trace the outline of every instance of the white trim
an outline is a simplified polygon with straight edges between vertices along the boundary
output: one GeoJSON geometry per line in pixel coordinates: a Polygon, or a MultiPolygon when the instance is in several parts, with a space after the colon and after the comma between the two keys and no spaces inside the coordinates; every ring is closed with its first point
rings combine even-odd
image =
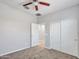
{"type": "Polygon", "coordinates": [[[6,55],[12,53],[19,51],[26,49],[28,48],[22,48],[20,49],[19,49],[12,51],[1,54],[0,55],[1,56],[6,55]]]}

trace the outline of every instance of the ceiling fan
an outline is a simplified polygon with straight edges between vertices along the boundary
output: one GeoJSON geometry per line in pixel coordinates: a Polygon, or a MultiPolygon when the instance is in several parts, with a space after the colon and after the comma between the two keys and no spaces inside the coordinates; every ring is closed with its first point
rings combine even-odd
{"type": "Polygon", "coordinates": [[[50,6],[50,4],[45,2],[42,2],[37,0],[33,0],[33,2],[29,2],[29,3],[22,5],[28,9],[30,8],[26,6],[33,4],[35,8],[36,12],[37,11],[39,10],[38,5],[39,4],[47,6],[50,6]]]}

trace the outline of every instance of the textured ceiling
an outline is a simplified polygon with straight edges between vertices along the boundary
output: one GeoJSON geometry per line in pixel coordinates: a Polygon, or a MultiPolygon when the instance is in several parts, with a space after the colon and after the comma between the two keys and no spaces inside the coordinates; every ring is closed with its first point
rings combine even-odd
{"type": "Polygon", "coordinates": [[[79,0],[40,0],[38,1],[42,1],[50,3],[50,6],[49,7],[41,5],[39,5],[39,11],[35,11],[32,4],[30,7],[29,5],[30,9],[28,10],[23,7],[22,8],[22,4],[27,3],[33,0],[0,0],[0,2],[6,3],[7,4],[15,8],[18,8],[27,12],[31,14],[41,13],[43,15],[49,14],[49,13],[58,11],[64,9],[64,8],[68,8],[76,5],[79,4],[79,0]]]}

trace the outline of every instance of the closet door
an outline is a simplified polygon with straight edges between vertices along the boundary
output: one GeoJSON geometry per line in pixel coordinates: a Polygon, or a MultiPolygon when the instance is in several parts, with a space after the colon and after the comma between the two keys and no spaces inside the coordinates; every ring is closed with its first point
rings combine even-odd
{"type": "Polygon", "coordinates": [[[62,46],[62,51],[68,53],[72,55],[76,55],[77,57],[78,53],[78,43],[77,30],[77,24],[76,20],[62,20],[61,25],[61,44],[62,42],[61,48],[62,46]]]}
{"type": "Polygon", "coordinates": [[[51,48],[58,50],[61,50],[61,45],[60,32],[60,22],[57,22],[50,25],[50,42],[51,48]]]}

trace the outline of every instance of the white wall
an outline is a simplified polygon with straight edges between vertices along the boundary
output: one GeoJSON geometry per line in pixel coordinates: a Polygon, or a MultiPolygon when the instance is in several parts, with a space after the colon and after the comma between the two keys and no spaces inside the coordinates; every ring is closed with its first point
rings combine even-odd
{"type": "Polygon", "coordinates": [[[79,5],[77,5],[75,6],[61,10],[54,13],[50,13],[50,14],[44,16],[38,17],[39,21],[38,19],[38,23],[40,23],[43,24],[41,23],[47,24],[60,21],[60,20],[69,19],[75,19],[73,18],[78,19],[78,15],[79,11],[78,12],[79,8],[79,5]]]}
{"type": "Polygon", "coordinates": [[[30,24],[34,22],[35,24],[36,20],[36,17],[28,14],[27,12],[23,12],[17,9],[11,7],[5,4],[0,2],[0,55],[3,54],[8,53],[6,52],[11,52],[19,49],[28,48],[30,47],[30,24]]]}
{"type": "MultiPolygon", "coordinates": [[[[79,15],[79,5],[66,9],[64,9],[55,13],[53,13],[40,17],[42,18],[37,18],[39,19],[38,23],[42,24],[42,23],[46,24],[47,28],[49,28],[49,29],[49,30],[46,31],[50,33],[50,30],[49,32],[50,29],[49,25],[50,27],[50,24],[56,23],[61,21],[70,20],[76,20],[76,23],[79,19],[78,17],[79,17],[78,13],[79,15]]],[[[48,35],[49,39],[46,39],[47,42],[49,40],[50,41],[50,36],[49,37],[48,35]]],[[[51,44],[45,46],[49,46],[50,48],[51,44]]],[[[78,35],[78,31],[76,31],[77,33],[78,35]]],[[[45,44],[51,43],[49,42],[45,44]]],[[[78,24],[77,23],[77,25],[78,25],[78,24]]],[[[73,26],[73,28],[74,28],[74,27],[73,26]]],[[[77,27],[77,29],[78,29],[78,28],[77,27]]]]}

